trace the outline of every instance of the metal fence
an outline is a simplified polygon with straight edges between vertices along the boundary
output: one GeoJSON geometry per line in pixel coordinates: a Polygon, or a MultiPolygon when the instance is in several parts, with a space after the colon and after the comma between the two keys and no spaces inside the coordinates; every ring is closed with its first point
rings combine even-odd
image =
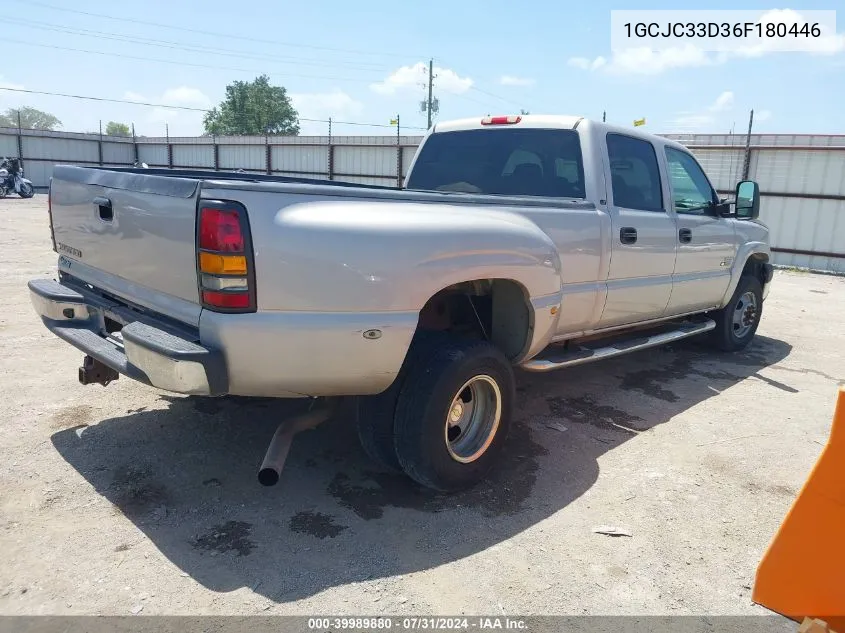
{"type": "MultiPolygon", "coordinates": [[[[286,175],[378,185],[401,185],[421,136],[220,137],[112,137],[104,135],[0,128],[0,156],[18,156],[24,159],[26,174],[38,188],[46,188],[55,163],[128,167],[138,161],[153,167],[223,170],[241,169],[254,173],[286,175]]],[[[695,154],[721,194],[731,195],[737,182],[745,177],[758,181],[762,192],[761,219],[770,227],[774,264],[845,273],[845,135],[668,135],[686,145],[695,154]]]]}
{"type": "Polygon", "coordinates": [[[0,156],[20,156],[25,163],[25,173],[37,188],[47,187],[55,164],[98,165],[128,167],[137,162],[160,168],[228,170],[240,169],[252,173],[287,175],[368,184],[401,186],[409,164],[422,137],[418,136],[284,136],[120,137],[102,135],[0,128],[0,156]]]}

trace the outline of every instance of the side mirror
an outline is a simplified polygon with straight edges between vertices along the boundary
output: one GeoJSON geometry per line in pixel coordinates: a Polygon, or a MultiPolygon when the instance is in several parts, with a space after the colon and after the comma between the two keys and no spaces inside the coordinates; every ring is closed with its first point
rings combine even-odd
{"type": "Polygon", "coordinates": [[[760,198],[759,185],[753,181],[742,181],[737,185],[736,192],[736,217],[740,219],[754,219],[759,216],[760,198]]]}

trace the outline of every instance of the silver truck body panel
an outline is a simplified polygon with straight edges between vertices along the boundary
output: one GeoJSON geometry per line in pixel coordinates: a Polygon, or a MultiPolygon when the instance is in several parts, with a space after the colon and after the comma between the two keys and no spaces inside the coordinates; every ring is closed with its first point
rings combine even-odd
{"type": "MultiPolygon", "coordinates": [[[[769,257],[768,230],[761,223],[676,211],[664,152],[666,147],[687,151],[677,143],[634,130],[568,117],[526,117],[520,126],[575,130],[581,142],[584,199],[431,192],[181,175],[165,176],[59,166],[54,173],[52,207],[60,270],[69,282],[85,282],[112,300],[177,321],[193,332],[191,344],[223,358],[226,390],[232,394],[286,397],[380,393],[393,382],[407,353],[422,308],[434,294],[454,284],[477,279],[508,279],[522,288],[530,314],[530,339],[515,363],[526,363],[554,342],[711,310],[727,304],[750,256],[769,257]],[[256,313],[224,314],[200,307],[196,266],[196,213],[203,200],[234,200],[246,207],[254,254],[256,313]],[[648,211],[625,207],[614,199],[606,136],[610,132],[650,142],[658,158],[663,208],[648,211]],[[103,221],[97,200],[109,200],[114,217],[103,221]],[[619,237],[627,228],[636,228],[636,243],[623,243],[619,237]],[[679,231],[689,231],[694,239],[680,243],[679,231]],[[364,338],[366,330],[378,330],[378,338],[364,338]]],[[[62,299],[48,299],[31,289],[37,310],[51,330],[61,326],[62,299]]],[[[411,171],[431,134],[481,128],[477,119],[439,124],[429,132],[410,167],[411,171]]],[[[136,360],[150,357],[135,349],[136,360]]],[[[94,333],[98,322],[86,321],[94,333]]]]}

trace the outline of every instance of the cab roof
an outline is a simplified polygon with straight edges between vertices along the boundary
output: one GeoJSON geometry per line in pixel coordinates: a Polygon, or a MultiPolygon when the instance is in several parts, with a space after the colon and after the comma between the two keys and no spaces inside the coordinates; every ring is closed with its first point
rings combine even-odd
{"type": "Polygon", "coordinates": [[[518,118],[518,123],[512,124],[496,125],[482,124],[485,119],[493,119],[500,118],[496,115],[474,117],[436,123],[431,133],[459,131],[497,127],[511,127],[515,125],[521,128],[537,128],[574,129],[584,117],[565,115],[532,115],[502,115],[511,119],[518,118]]]}
{"type": "Polygon", "coordinates": [[[582,129],[589,128],[602,130],[606,133],[619,133],[676,148],[685,151],[689,151],[683,144],[665,137],[648,132],[640,128],[621,126],[594,120],[575,115],[545,115],[537,114],[517,115],[490,115],[439,122],[432,127],[430,134],[481,129],[516,129],[535,128],[573,130],[580,127],[582,129]]]}

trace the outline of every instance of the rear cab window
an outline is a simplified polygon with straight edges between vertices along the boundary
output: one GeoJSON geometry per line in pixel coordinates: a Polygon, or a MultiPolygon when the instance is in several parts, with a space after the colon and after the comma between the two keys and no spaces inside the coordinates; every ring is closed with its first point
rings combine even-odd
{"type": "Polygon", "coordinates": [[[408,179],[407,188],[414,190],[439,191],[500,195],[585,198],[584,171],[579,135],[573,130],[527,128],[523,129],[487,129],[434,133],[426,141],[408,179]]]}
{"type": "Polygon", "coordinates": [[[616,133],[608,133],[606,138],[611,176],[611,183],[614,205],[628,209],[664,212],[663,197],[657,156],[654,146],[648,141],[616,133]]]}

